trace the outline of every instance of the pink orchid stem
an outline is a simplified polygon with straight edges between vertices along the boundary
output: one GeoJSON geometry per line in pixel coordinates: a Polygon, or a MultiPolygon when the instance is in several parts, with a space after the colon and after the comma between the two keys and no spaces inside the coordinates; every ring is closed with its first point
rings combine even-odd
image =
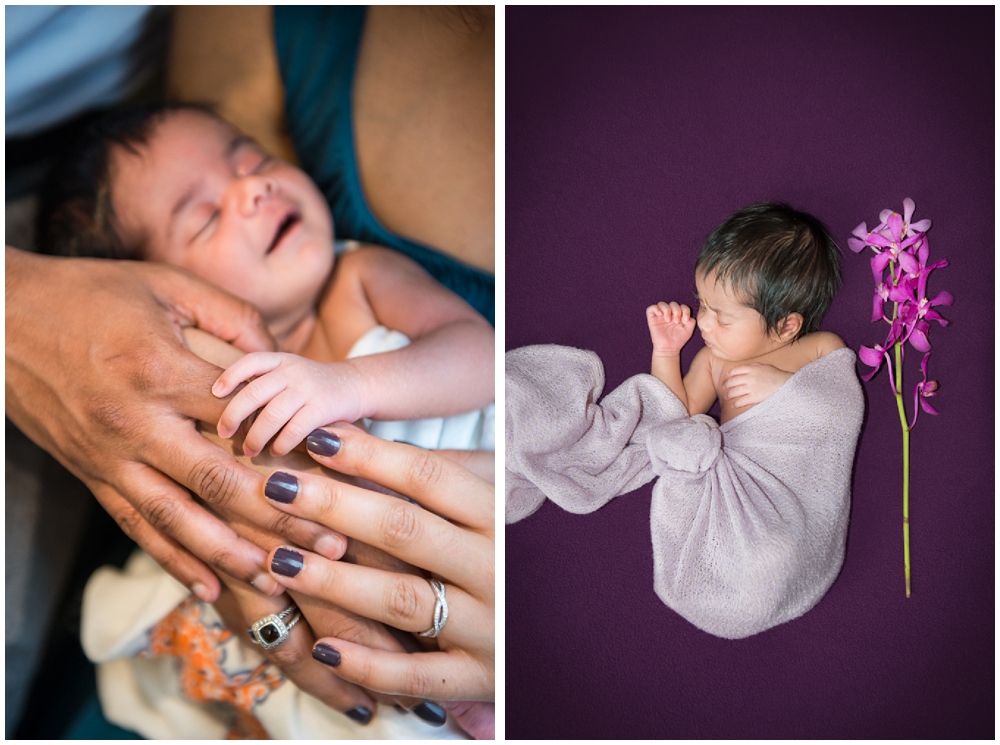
{"type": "MultiPolygon", "coordinates": [[[[910,427],[907,420],[902,394],[902,342],[898,340],[895,344],[895,378],[893,387],[899,413],[902,430],[903,460],[903,529],[905,585],[906,598],[910,598],[911,584],[910,554],[909,545],[909,512],[908,508],[909,486],[909,443],[910,427]]],[[[894,287],[898,283],[894,266],[889,265],[894,287]]],[[[893,311],[893,320],[897,318],[899,304],[895,301],[893,311]]]]}

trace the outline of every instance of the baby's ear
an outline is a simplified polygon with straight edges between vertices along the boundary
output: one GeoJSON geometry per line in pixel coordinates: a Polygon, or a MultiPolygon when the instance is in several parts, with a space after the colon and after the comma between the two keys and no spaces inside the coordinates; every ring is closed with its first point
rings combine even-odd
{"type": "Polygon", "coordinates": [[[798,313],[791,313],[779,322],[777,333],[779,340],[785,342],[790,341],[796,338],[803,326],[803,316],[798,313]]]}

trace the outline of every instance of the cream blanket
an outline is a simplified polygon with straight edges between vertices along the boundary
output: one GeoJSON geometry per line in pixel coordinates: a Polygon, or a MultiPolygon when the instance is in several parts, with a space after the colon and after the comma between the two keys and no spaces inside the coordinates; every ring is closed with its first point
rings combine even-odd
{"type": "Polygon", "coordinates": [[[664,603],[702,630],[724,638],[745,638],[810,611],[831,586],[843,563],[848,522],[852,465],[863,414],[863,399],[851,349],[839,349],[801,369],[771,397],[721,426],[708,415],[691,416],[665,385],[651,375],[634,375],[598,403],[604,384],[604,369],[596,353],[546,344],[513,350],[506,355],[506,523],[513,523],[530,515],[548,498],[570,512],[588,513],[656,478],[651,508],[655,590],[664,603]]]}

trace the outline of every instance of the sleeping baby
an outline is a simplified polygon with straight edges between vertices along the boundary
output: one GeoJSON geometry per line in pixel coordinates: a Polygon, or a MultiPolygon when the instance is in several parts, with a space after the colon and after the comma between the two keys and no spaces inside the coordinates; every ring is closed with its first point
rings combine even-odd
{"type": "Polygon", "coordinates": [[[853,459],[863,413],[863,400],[855,369],[855,356],[836,335],[816,329],[840,281],[838,249],[819,220],[782,205],[761,202],[735,213],[708,237],[697,258],[695,276],[699,306],[696,321],[687,305],[662,302],[646,310],[653,347],[651,375],[635,375],[603,397],[604,367],[595,353],[556,345],[524,347],[506,354],[506,521],[511,524],[530,515],[548,499],[570,512],[587,513],[655,479],[651,506],[654,588],[664,603],[703,631],[725,638],[745,638],[802,615],[820,601],[839,573],[845,552],[853,459]],[[705,343],[682,378],[679,354],[698,324],[705,343]],[[722,422],[706,414],[718,399],[722,422]]]}
{"type": "Polygon", "coordinates": [[[697,323],[705,344],[695,357],[686,376],[680,374],[680,351],[691,337],[696,323],[687,305],[661,302],[646,311],[653,348],[651,374],[667,385],[692,415],[707,413],[718,397],[722,424],[770,396],[798,370],[834,350],[845,346],[839,336],[816,329],[841,282],[837,247],[819,220],[781,204],[759,203],[736,212],[709,236],[701,249],[695,266],[698,304],[697,323]]]}

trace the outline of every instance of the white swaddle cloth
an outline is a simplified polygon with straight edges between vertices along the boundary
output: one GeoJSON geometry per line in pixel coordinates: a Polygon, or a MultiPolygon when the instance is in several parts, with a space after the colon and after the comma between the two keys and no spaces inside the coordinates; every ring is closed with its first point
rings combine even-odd
{"type": "Polygon", "coordinates": [[[744,638],[800,616],[814,606],[831,586],[843,563],[848,523],[852,464],[863,413],[863,399],[851,349],[839,349],[797,371],[774,395],[721,426],[708,415],[691,416],[669,388],[650,374],[633,376],[597,403],[604,386],[604,369],[596,353],[560,346],[542,345],[513,350],[506,355],[506,521],[511,524],[530,515],[548,498],[570,512],[588,513],[658,477],[653,489],[651,513],[655,590],[664,603],[702,630],[724,638],[744,638]]]}
{"type": "MultiPolygon", "coordinates": [[[[185,693],[177,658],[169,656],[138,657],[151,647],[150,630],[191,596],[188,590],[156,565],[144,552],[136,551],[123,570],[103,566],[93,574],[85,588],[80,638],[87,656],[98,665],[98,693],[106,719],[151,739],[224,739],[230,727],[231,713],[218,704],[206,705],[195,702],[185,693]]],[[[263,689],[252,713],[273,739],[465,739],[465,735],[451,719],[440,729],[385,705],[365,727],[330,709],[286,681],[270,690],[263,689]]],[[[494,449],[494,403],[484,409],[452,417],[413,421],[391,422],[366,421],[370,432],[385,439],[408,442],[429,449],[494,449]]],[[[246,631],[234,630],[233,636],[209,650],[221,677],[240,681],[266,661],[261,655],[241,644],[235,636],[246,631]]],[[[349,358],[399,349],[410,343],[405,335],[379,326],[366,333],[351,349],[349,358]]],[[[199,614],[201,625],[214,629],[224,628],[213,607],[198,602],[191,612],[199,614]]]]}

